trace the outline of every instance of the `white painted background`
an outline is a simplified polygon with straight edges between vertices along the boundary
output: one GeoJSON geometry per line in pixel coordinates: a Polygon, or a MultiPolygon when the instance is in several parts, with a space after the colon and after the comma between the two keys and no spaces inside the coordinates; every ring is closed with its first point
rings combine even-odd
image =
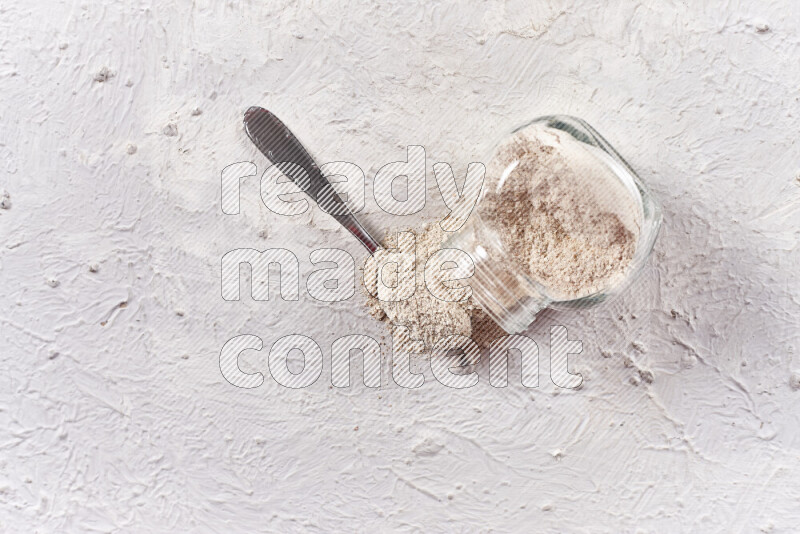
{"type": "MultiPolygon", "coordinates": [[[[633,2],[609,8],[593,1],[440,3],[255,2],[49,1],[0,4],[0,187],[9,193],[0,212],[0,529],[4,532],[460,532],[797,532],[800,524],[800,260],[800,146],[797,141],[800,112],[800,8],[794,0],[734,2],[633,2]],[[478,387],[456,392],[428,380],[420,390],[400,389],[385,372],[383,389],[331,389],[328,362],[319,383],[303,392],[283,389],[270,379],[257,390],[239,390],[221,378],[217,356],[226,340],[241,333],[259,335],[268,348],[281,335],[300,331],[315,339],[329,358],[331,341],[349,332],[389,339],[363,309],[363,296],[329,306],[312,301],[304,291],[299,302],[224,302],[219,295],[219,261],[234,247],[288,247],[299,256],[306,276],[310,249],[330,245],[346,248],[363,261],[360,246],[318,210],[289,220],[268,213],[259,200],[257,178],[243,182],[241,216],[224,216],[219,208],[219,173],[226,164],[246,160],[266,164],[241,131],[241,112],[253,104],[269,107],[291,127],[321,162],[345,159],[357,163],[372,177],[381,165],[402,158],[407,144],[423,144],[428,152],[429,201],[423,216],[433,219],[445,213],[430,168],[436,161],[449,161],[460,176],[504,130],[539,114],[564,111],[587,119],[615,145],[653,188],[665,207],[665,224],[648,273],[625,297],[603,308],[574,314],[546,312],[529,333],[542,347],[542,385],[527,391],[515,378],[506,390],[490,388],[483,364],[478,387]],[[559,390],[547,378],[549,325],[562,323],[585,348],[571,363],[586,379],[582,390],[559,390]]],[[[365,222],[375,230],[419,224],[420,217],[381,217],[369,188],[365,222]]],[[[265,351],[243,357],[243,369],[266,370],[265,351]]]]}

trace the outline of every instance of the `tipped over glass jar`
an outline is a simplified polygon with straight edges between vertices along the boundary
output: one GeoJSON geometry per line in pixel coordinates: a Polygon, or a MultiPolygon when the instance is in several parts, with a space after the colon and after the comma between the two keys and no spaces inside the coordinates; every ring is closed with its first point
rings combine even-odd
{"type": "Polygon", "coordinates": [[[583,120],[565,115],[552,115],[535,119],[513,130],[510,135],[498,143],[486,166],[486,178],[476,210],[464,226],[447,240],[443,248],[458,248],[471,255],[475,270],[470,282],[476,302],[507,333],[518,333],[525,330],[545,307],[568,308],[595,305],[621,293],[641,271],[653,248],[662,220],[661,210],[647,187],[625,161],[602,136],[583,120]]]}

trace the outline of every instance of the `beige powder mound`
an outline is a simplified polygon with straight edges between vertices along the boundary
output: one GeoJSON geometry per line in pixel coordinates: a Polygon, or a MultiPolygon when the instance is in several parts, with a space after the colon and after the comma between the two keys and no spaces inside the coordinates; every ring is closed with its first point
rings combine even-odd
{"type": "Polygon", "coordinates": [[[565,132],[534,124],[518,132],[500,146],[487,168],[486,194],[481,203],[481,214],[485,222],[497,229],[504,245],[520,268],[547,288],[550,295],[562,300],[574,299],[600,291],[620,280],[633,257],[639,232],[637,207],[632,196],[609,167],[598,160],[600,156],[565,132]]]}
{"type": "MultiPolygon", "coordinates": [[[[389,325],[400,325],[408,327],[411,340],[422,340],[427,350],[432,348],[439,339],[455,334],[471,337],[480,347],[488,346],[492,340],[505,334],[474,302],[472,296],[460,302],[450,302],[437,298],[426,287],[424,270],[427,259],[440,250],[447,235],[435,221],[428,224],[418,231],[407,230],[408,234],[400,232],[401,239],[398,247],[398,234],[388,234],[383,243],[385,249],[379,250],[365,264],[364,281],[367,292],[367,306],[373,316],[389,325]],[[388,250],[396,248],[405,253],[414,253],[414,241],[409,234],[416,235],[415,270],[415,290],[413,296],[405,300],[392,302],[396,294],[385,286],[397,286],[398,269],[393,265],[387,265],[383,272],[384,285],[377,285],[377,266],[384,262],[388,250]]],[[[410,268],[400,270],[401,276],[409,276],[410,268]]],[[[452,287],[465,284],[457,281],[445,283],[452,287]]]]}

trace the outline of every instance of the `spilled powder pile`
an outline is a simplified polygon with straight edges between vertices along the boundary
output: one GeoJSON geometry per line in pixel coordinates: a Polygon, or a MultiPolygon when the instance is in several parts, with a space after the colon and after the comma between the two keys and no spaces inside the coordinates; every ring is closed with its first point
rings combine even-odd
{"type": "Polygon", "coordinates": [[[623,276],[633,257],[639,233],[638,209],[633,197],[609,167],[597,159],[604,155],[598,150],[579,142],[566,132],[536,124],[520,130],[498,147],[494,157],[487,166],[487,183],[480,210],[484,223],[494,228],[520,269],[547,288],[549,295],[563,301],[579,298],[602,290],[617,283],[623,276]]]}
{"type": "MultiPolygon", "coordinates": [[[[447,235],[436,221],[416,232],[412,230],[388,235],[383,243],[385,248],[377,251],[365,264],[364,281],[367,292],[367,306],[373,316],[389,325],[401,325],[409,328],[409,337],[414,340],[421,340],[428,350],[440,339],[455,334],[470,337],[481,347],[487,346],[495,339],[505,334],[474,302],[471,296],[461,302],[449,302],[438,298],[429,291],[425,282],[425,265],[428,259],[440,249],[447,235]],[[396,266],[391,263],[383,269],[383,284],[377,284],[378,266],[384,263],[389,249],[394,249],[406,254],[415,254],[414,263],[396,266]],[[411,277],[411,272],[415,272],[415,290],[411,298],[394,302],[398,287],[398,277],[411,277]]],[[[465,284],[457,281],[445,283],[452,287],[465,284]]]]}
{"type": "MultiPolygon", "coordinates": [[[[576,140],[566,132],[539,125],[533,125],[519,131],[499,146],[488,165],[484,196],[479,205],[480,219],[496,232],[509,254],[505,261],[543,285],[552,298],[570,300],[600,291],[620,281],[633,257],[639,233],[639,211],[633,197],[609,167],[601,161],[604,155],[576,140]]],[[[416,258],[397,268],[391,263],[382,272],[384,283],[392,289],[377,284],[377,266],[384,263],[389,250],[380,250],[365,264],[364,281],[368,294],[368,308],[375,317],[388,324],[408,326],[411,339],[422,340],[428,350],[441,338],[454,334],[470,337],[483,348],[505,333],[481,310],[471,296],[459,302],[450,302],[434,297],[425,285],[426,260],[439,250],[448,236],[436,222],[416,233],[416,258]],[[392,301],[409,292],[398,286],[398,269],[401,278],[415,271],[416,290],[409,299],[392,301]]],[[[383,247],[407,253],[414,253],[413,231],[388,236],[383,247]]],[[[469,280],[448,283],[455,286],[469,284],[469,280]]]]}

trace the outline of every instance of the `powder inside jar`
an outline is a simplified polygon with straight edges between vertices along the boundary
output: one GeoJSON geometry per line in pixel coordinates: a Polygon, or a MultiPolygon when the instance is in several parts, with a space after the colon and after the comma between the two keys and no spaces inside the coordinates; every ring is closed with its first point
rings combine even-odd
{"type": "Polygon", "coordinates": [[[488,165],[484,196],[480,206],[481,216],[485,223],[496,230],[511,258],[523,272],[544,286],[550,297],[560,300],[576,299],[611,287],[621,280],[634,255],[639,232],[639,214],[635,198],[603,159],[604,154],[598,149],[579,142],[566,132],[536,124],[519,131],[499,146],[488,165]]]}

